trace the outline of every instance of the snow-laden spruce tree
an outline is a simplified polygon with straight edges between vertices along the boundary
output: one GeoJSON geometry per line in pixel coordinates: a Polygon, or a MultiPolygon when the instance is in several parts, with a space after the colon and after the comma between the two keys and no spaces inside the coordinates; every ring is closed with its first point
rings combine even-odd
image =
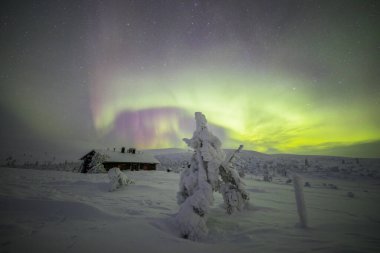
{"type": "Polygon", "coordinates": [[[241,146],[226,159],[226,155],[221,148],[221,141],[209,131],[207,127],[207,121],[204,115],[197,111],[195,114],[196,125],[196,129],[191,139],[183,139],[189,147],[194,150],[190,165],[182,172],[180,182],[180,189],[177,195],[177,200],[180,205],[180,210],[176,216],[176,220],[182,237],[197,240],[203,238],[208,232],[206,224],[208,213],[213,201],[213,191],[219,191],[223,196],[227,213],[230,214],[237,210],[241,210],[249,199],[248,195],[244,189],[238,173],[235,168],[233,161],[236,154],[241,150],[241,146]]]}

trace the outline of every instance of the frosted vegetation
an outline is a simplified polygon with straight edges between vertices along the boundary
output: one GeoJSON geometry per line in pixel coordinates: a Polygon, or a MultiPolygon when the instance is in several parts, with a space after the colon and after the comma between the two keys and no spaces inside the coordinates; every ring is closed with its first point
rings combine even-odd
{"type": "Polygon", "coordinates": [[[209,131],[207,127],[207,121],[204,115],[199,112],[195,112],[196,128],[191,139],[184,139],[187,145],[194,150],[190,163],[182,172],[180,182],[180,189],[177,195],[177,201],[181,206],[176,218],[177,223],[182,237],[197,240],[204,238],[209,233],[206,224],[209,214],[210,208],[214,201],[213,192],[218,191],[223,195],[224,202],[228,215],[237,210],[242,210],[249,200],[248,193],[245,191],[239,176],[232,162],[234,158],[234,153],[226,159],[225,153],[221,149],[221,141],[209,131]]]}
{"type": "Polygon", "coordinates": [[[134,183],[133,181],[128,178],[126,174],[121,172],[119,168],[111,168],[108,172],[108,176],[110,180],[110,191],[114,191],[118,189],[134,183]]]}
{"type": "MultiPolygon", "coordinates": [[[[86,172],[89,173],[105,173],[106,171],[103,165],[103,162],[107,159],[107,155],[96,152],[93,156],[89,165],[90,170],[86,172]]],[[[79,172],[83,170],[82,169],[80,166],[79,171],[79,172]]],[[[83,163],[80,165],[83,166],[83,163]]]]}

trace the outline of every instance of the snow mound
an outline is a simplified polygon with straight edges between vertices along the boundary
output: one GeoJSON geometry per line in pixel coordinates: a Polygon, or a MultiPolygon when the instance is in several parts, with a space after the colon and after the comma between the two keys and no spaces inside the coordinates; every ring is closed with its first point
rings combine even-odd
{"type": "Polygon", "coordinates": [[[108,176],[110,180],[110,191],[114,191],[120,188],[134,183],[134,182],[127,177],[123,172],[121,172],[119,168],[111,168],[108,172],[108,176]]]}

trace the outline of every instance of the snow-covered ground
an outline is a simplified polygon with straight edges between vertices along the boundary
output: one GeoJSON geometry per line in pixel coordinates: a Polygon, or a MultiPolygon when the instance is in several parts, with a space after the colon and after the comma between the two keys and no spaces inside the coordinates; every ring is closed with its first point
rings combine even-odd
{"type": "Polygon", "coordinates": [[[298,219],[292,185],[284,183],[288,178],[275,177],[271,183],[258,180],[257,175],[247,174],[244,180],[251,198],[249,209],[239,214],[227,215],[222,207],[223,200],[220,194],[214,193],[215,199],[207,225],[210,230],[208,237],[199,243],[180,238],[173,219],[179,208],[176,202],[176,194],[178,190],[179,173],[159,171],[144,171],[124,172],[136,183],[110,193],[108,174],[84,174],[62,171],[9,168],[0,168],[0,252],[7,252],[378,252],[380,245],[380,181],[367,178],[336,179],[305,176],[311,187],[304,187],[310,228],[302,229],[296,226],[298,219]],[[355,193],[353,198],[348,196],[348,192],[355,193]],[[338,189],[332,189],[329,184],[336,185],[338,189]]]}
{"type": "MultiPolygon", "coordinates": [[[[284,173],[289,171],[312,174],[318,177],[326,177],[324,176],[346,179],[350,179],[359,177],[366,178],[375,178],[380,179],[380,158],[357,158],[324,156],[319,156],[284,154],[270,155],[254,151],[243,149],[239,154],[241,162],[241,169],[247,173],[252,173],[256,175],[262,175],[265,173],[272,175],[284,175],[284,173]]],[[[21,168],[45,170],[72,171],[78,171],[82,162],[78,159],[83,156],[85,152],[70,156],[76,156],[78,160],[64,160],[61,156],[50,153],[38,154],[33,154],[21,152],[17,152],[10,154],[0,153],[0,166],[5,167],[21,168]]],[[[189,164],[193,151],[184,149],[176,149],[166,149],[144,150],[143,152],[154,156],[162,163],[158,166],[158,170],[170,170],[178,172],[189,164]]],[[[224,149],[227,154],[234,150],[229,149],[224,149]]]]}

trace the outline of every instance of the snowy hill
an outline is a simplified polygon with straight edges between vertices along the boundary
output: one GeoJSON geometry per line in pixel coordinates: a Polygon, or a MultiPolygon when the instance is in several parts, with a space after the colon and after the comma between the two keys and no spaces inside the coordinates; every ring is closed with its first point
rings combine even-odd
{"type": "MultiPolygon", "coordinates": [[[[352,178],[356,176],[374,178],[380,178],[380,158],[354,158],[344,157],[322,156],[283,154],[276,154],[270,155],[254,151],[243,149],[239,155],[241,159],[241,167],[244,172],[259,175],[267,173],[275,175],[285,175],[285,171],[291,171],[310,174],[315,176],[324,177],[352,178]]],[[[18,153],[20,154],[6,155],[3,154],[0,161],[0,166],[48,170],[73,171],[79,168],[80,164],[80,160],[70,161],[60,160],[53,154],[49,153],[45,153],[40,156],[37,156],[26,153],[18,153]]],[[[192,150],[172,148],[170,149],[159,149],[143,150],[143,151],[156,157],[160,162],[159,170],[171,170],[177,172],[181,171],[189,162],[192,154],[192,150]]],[[[232,152],[232,149],[225,149],[226,153],[232,152]]],[[[84,154],[78,153],[78,159],[84,154]]]]}
{"type": "MultiPolygon", "coordinates": [[[[295,172],[322,177],[327,177],[350,178],[358,176],[363,177],[376,178],[380,178],[380,159],[370,158],[355,158],[324,156],[312,156],[300,155],[282,154],[270,155],[254,151],[242,150],[239,154],[241,168],[244,172],[259,175],[267,173],[274,175],[281,175],[285,176],[287,172],[295,172]]],[[[160,169],[164,170],[168,169],[179,172],[185,166],[189,163],[193,151],[187,151],[179,152],[177,150],[174,152],[167,152],[163,154],[156,155],[156,158],[161,162],[160,169]]],[[[229,149],[224,150],[228,154],[234,150],[229,149]]]]}
{"type": "Polygon", "coordinates": [[[0,168],[0,252],[177,252],[343,252],[377,252],[380,246],[380,219],[379,212],[380,186],[379,181],[364,179],[349,180],[306,178],[312,187],[305,187],[305,192],[310,228],[306,230],[297,228],[296,224],[298,220],[292,186],[285,183],[286,178],[278,177],[271,183],[260,181],[255,175],[247,174],[244,180],[251,197],[250,207],[240,215],[228,216],[222,206],[223,201],[221,195],[214,193],[215,201],[212,207],[208,225],[210,232],[207,238],[199,243],[180,238],[173,219],[179,208],[176,202],[176,194],[178,190],[179,174],[160,171],[152,171],[124,172],[136,183],[114,192],[109,192],[109,180],[106,174],[84,174],[60,171],[7,168],[0,168]],[[338,185],[337,190],[325,186],[330,184],[338,185]],[[355,197],[348,197],[347,192],[352,192],[355,197]]]}

